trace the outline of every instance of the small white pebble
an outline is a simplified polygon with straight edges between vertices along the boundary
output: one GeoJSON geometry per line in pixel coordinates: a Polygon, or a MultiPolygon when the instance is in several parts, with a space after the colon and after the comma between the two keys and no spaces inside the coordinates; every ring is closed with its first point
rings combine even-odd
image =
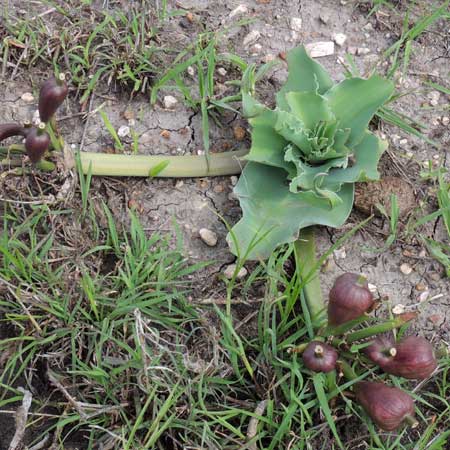
{"type": "Polygon", "coordinates": [[[276,57],[274,54],[268,54],[263,57],[263,61],[266,63],[273,61],[277,58],[276,57]]]}
{"type": "Polygon", "coordinates": [[[419,253],[419,258],[425,258],[427,254],[426,250],[424,249],[422,249],[419,253]]]}
{"type": "Polygon", "coordinates": [[[248,11],[248,7],[244,4],[240,4],[240,5],[236,7],[233,11],[231,11],[228,17],[231,18],[232,18],[239,15],[246,14],[248,11]]]}
{"type": "Polygon", "coordinates": [[[434,156],[433,154],[433,159],[438,160],[440,159],[440,155],[439,154],[435,154],[434,156]]]}
{"type": "Polygon", "coordinates": [[[238,177],[236,176],[231,176],[230,181],[231,179],[231,183],[234,187],[238,182],[238,177]]]}
{"type": "Polygon", "coordinates": [[[262,45],[258,43],[255,43],[250,49],[252,56],[255,56],[259,54],[262,50],[262,45]]]}
{"type": "Polygon", "coordinates": [[[440,96],[440,92],[436,91],[432,91],[428,93],[427,97],[431,106],[437,106],[439,102],[440,96]]]}
{"type": "Polygon", "coordinates": [[[413,152],[409,151],[408,152],[407,150],[406,155],[408,158],[412,158],[414,156],[413,152]]]}
{"type": "Polygon", "coordinates": [[[316,58],[328,56],[333,55],[335,51],[334,42],[330,41],[325,41],[323,42],[318,42],[306,44],[306,49],[312,58],[316,58]]]}
{"type": "Polygon", "coordinates": [[[320,13],[319,17],[320,21],[324,24],[326,24],[328,23],[330,19],[330,15],[326,13],[320,13]]]}
{"type": "Polygon", "coordinates": [[[192,77],[195,75],[195,70],[192,66],[188,66],[187,69],[188,75],[192,77]]]}
{"type": "Polygon", "coordinates": [[[343,246],[342,248],[335,250],[333,253],[336,259],[345,259],[347,255],[346,252],[346,250],[343,246]]]}
{"type": "Polygon", "coordinates": [[[200,237],[204,243],[211,247],[213,247],[217,245],[218,239],[217,234],[213,231],[206,228],[200,228],[199,233],[200,237]]]}
{"type": "Polygon", "coordinates": [[[393,314],[398,315],[403,314],[405,311],[405,306],[402,304],[398,304],[393,307],[392,312],[393,314]]]}
{"type": "MultiPolygon", "coordinates": [[[[228,266],[227,266],[223,273],[226,278],[228,279],[232,279],[234,274],[236,270],[236,264],[232,264],[228,266]]],[[[244,278],[248,273],[247,269],[244,267],[242,267],[237,274],[236,277],[239,280],[244,278]]]]}
{"type": "Polygon", "coordinates": [[[405,263],[404,263],[400,265],[400,270],[403,274],[407,275],[411,274],[413,270],[411,266],[409,264],[405,263]]]}
{"type": "Polygon", "coordinates": [[[247,47],[252,44],[256,43],[256,41],[260,38],[261,34],[258,30],[252,30],[244,37],[243,42],[243,46],[246,47],[247,47]]]}
{"type": "Polygon", "coordinates": [[[427,290],[423,292],[419,295],[419,302],[423,302],[427,300],[429,298],[430,292],[427,290]]]}
{"type": "Polygon", "coordinates": [[[369,48],[365,47],[359,47],[357,50],[357,55],[366,55],[370,53],[372,51],[369,48]]]}
{"type": "Polygon", "coordinates": [[[376,293],[377,291],[377,286],[373,284],[369,283],[368,284],[368,288],[371,293],[376,293]]]}
{"type": "Polygon", "coordinates": [[[227,73],[226,69],[222,67],[219,67],[217,70],[218,74],[221,76],[225,76],[227,73]]]}
{"type": "Polygon", "coordinates": [[[405,139],[401,139],[399,142],[400,145],[404,147],[405,146],[408,144],[408,140],[404,138],[405,139]]]}
{"type": "Polygon", "coordinates": [[[337,33],[333,35],[333,40],[338,46],[342,47],[346,41],[347,40],[347,36],[345,34],[341,33],[337,33]]]}
{"type": "Polygon", "coordinates": [[[184,185],[184,181],[182,180],[178,180],[175,185],[176,188],[179,189],[183,187],[184,185]]]}
{"type": "Polygon", "coordinates": [[[176,98],[170,95],[168,95],[164,97],[164,101],[163,99],[165,109],[171,109],[175,107],[177,105],[178,101],[176,98]]]}
{"type": "Polygon", "coordinates": [[[300,32],[302,28],[302,18],[298,17],[292,17],[290,21],[290,26],[293,31],[300,32]]]}
{"type": "Polygon", "coordinates": [[[32,121],[33,124],[36,125],[37,125],[41,122],[39,112],[38,110],[35,110],[33,114],[32,121]]]}
{"type": "Polygon", "coordinates": [[[372,24],[373,23],[369,22],[365,25],[364,25],[362,29],[366,31],[372,31],[374,29],[372,24]]]}
{"type": "Polygon", "coordinates": [[[22,100],[27,103],[33,103],[35,99],[31,92],[25,92],[21,97],[22,100]]]}
{"type": "Polygon", "coordinates": [[[203,150],[199,149],[197,151],[197,155],[204,155],[205,153],[203,150]]]}
{"type": "Polygon", "coordinates": [[[450,121],[450,118],[447,116],[443,116],[441,120],[442,124],[445,126],[449,125],[450,121]]]}
{"type": "Polygon", "coordinates": [[[117,133],[120,138],[123,138],[130,135],[130,127],[123,125],[125,126],[120,126],[117,132],[117,133]]]}

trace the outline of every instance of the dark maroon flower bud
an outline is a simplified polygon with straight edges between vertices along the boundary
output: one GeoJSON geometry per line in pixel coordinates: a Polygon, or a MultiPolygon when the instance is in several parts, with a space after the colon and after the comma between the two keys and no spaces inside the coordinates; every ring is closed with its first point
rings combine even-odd
{"type": "Polygon", "coordinates": [[[382,336],[378,336],[364,351],[367,357],[376,364],[380,366],[390,362],[397,352],[394,344],[392,339],[388,337],[382,336]]]}
{"type": "Polygon", "coordinates": [[[414,415],[414,403],[412,397],[402,390],[395,387],[390,387],[382,383],[364,381],[357,383],[354,387],[354,392],[358,401],[369,416],[381,429],[388,431],[392,431],[398,428],[404,421],[412,422],[414,415]]]}
{"type": "Polygon", "coordinates": [[[43,84],[40,90],[39,101],[39,106],[38,104],[40,119],[44,122],[48,122],[62,103],[66,97],[68,92],[68,87],[65,81],[65,76],[61,73],[58,78],[50,78],[43,84]]]}
{"type": "Polygon", "coordinates": [[[437,366],[437,362],[432,345],[424,337],[409,336],[394,344],[387,338],[378,337],[366,350],[366,355],[374,362],[379,365],[384,372],[394,375],[410,379],[424,379],[428,377],[433,373],[437,366]]]}
{"type": "Polygon", "coordinates": [[[15,136],[20,136],[24,137],[26,134],[26,128],[19,124],[15,123],[6,123],[0,125],[0,142],[10,137],[15,136]]]}
{"type": "Polygon", "coordinates": [[[338,354],[335,348],[325,343],[318,341],[313,341],[309,343],[302,355],[303,360],[306,367],[315,372],[329,372],[335,369],[337,360],[338,354]]]}
{"type": "Polygon", "coordinates": [[[31,162],[36,163],[40,160],[48,148],[50,144],[50,138],[47,132],[45,132],[45,124],[40,123],[38,128],[32,128],[28,131],[27,136],[25,140],[25,147],[27,154],[30,158],[31,162]]]}
{"type": "Polygon", "coordinates": [[[328,315],[329,324],[334,326],[342,324],[355,319],[363,315],[373,307],[374,303],[373,295],[368,288],[367,280],[361,275],[350,273],[345,273],[337,278],[329,294],[328,315]]]}

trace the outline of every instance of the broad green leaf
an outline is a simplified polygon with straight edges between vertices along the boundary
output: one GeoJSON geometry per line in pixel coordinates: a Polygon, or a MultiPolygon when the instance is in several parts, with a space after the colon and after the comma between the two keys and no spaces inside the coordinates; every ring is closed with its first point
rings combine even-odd
{"type": "Polygon", "coordinates": [[[255,117],[262,113],[266,110],[266,107],[255,99],[255,98],[246,92],[242,92],[242,108],[244,117],[249,118],[255,117]]]}
{"type": "Polygon", "coordinates": [[[308,130],[313,130],[316,125],[321,122],[327,122],[334,121],[335,117],[330,108],[327,99],[313,91],[307,92],[288,92],[285,97],[291,111],[304,125],[308,130]]]}
{"type": "Polygon", "coordinates": [[[276,112],[267,109],[265,112],[255,118],[249,120],[252,127],[252,144],[249,152],[245,159],[289,170],[289,163],[284,160],[284,150],[288,143],[285,139],[274,130],[276,112]]]}
{"type": "Polygon", "coordinates": [[[301,121],[293,114],[285,111],[275,110],[274,112],[276,120],[274,128],[277,133],[285,139],[285,149],[290,142],[299,148],[306,157],[313,151],[313,147],[309,137],[308,132],[301,121]]]}
{"type": "Polygon", "coordinates": [[[347,146],[356,145],[361,139],[364,132],[369,122],[379,107],[391,96],[394,89],[393,83],[375,75],[368,79],[356,78],[347,79],[336,85],[327,92],[325,96],[328,100],[330,107],[340,124],[340,128],[345,129],[347,128],[351,130],[347,146]]]}
{"type": "Polygon", "coordinates": [[[286,181],[286,174],[283,170],[252,162],[248,162],[234,191],[239,198],[243,212],[243,216],[233,229],[233,234],[237,241],[237,249],[232,238],[228,235],[228,241],[233,253],[243,255],[250,259],[266,259],[278,245],[294,241],[297,237],[299,229],[315,224],[337,227],[342,226],[351,211],[353,200],[353,184],[345,184],[339,194],[342,203],[331,209],[329,199],[322,199],[309,192],[302,192],[295,194],[289,191],[286,181]]]}
{"type": "Polygon", "coordinates": [[[353,149],[355,162],[352,166],[344,170],[330,169],[328,184],[339,183],[352,183],[360,181],[373,181],[379,179],[379,173],[377,168],[379,160],[381,156],[387,147],[387,142],[378,138],[377,136],[370,132],[366,131],[361,142],[353,149]]]}
{"type": "Polygon", "coordinates": [[[285,98],[286,93],[294,91],[316,91],[320,94],[327,92],[333,85],[333,81],[323,67],[309,56],[303,45],[288,52],[287,57],[289,73],[285,85],[281,88],[276,97],[278,107],[284,110],[288,110],[288,104],[285,98]]]}

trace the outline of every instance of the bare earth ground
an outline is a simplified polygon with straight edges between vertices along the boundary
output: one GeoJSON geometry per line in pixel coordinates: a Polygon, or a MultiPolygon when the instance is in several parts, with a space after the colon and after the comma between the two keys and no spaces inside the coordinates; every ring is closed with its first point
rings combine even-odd
{"type": "MultiPolygon", "coordinates": [[[[362,3],[333,0],[303,0],[227,1],[177,0],[176,5],[194,13],[194,23],[175,17],[168,21],[161,38],[181,46],[191,41],[193,35],[204,27],[213,30],[230,22],[229,13],[241,4],[249,6],[245,17],[255,20],[248,25],[233,28],[220,43],[222,50],[231,49],[247,60],[261,63],[299,44],[331,40],[334,33],[344,33],[348,38],[343,47],[336,46],[334,55],[319,60],[337,80],[343,79],[344,70],[338,60],[350,47],[367,48],[367,54],[353,56],[361,74],[366,74],[382,60],[382,52],[397,40],[401,28],[403,10],[401,5],[396,13],[367,16],[368,8],[362,3]],[[242,44],[243,38],[253,29],[262,33],[256,43],[244,48],[242,44]],[[301,31],[294,32],[290,26],[290,17],[302,17],[301,31]]],[[[236,222],[240,213],[238,202],[232,197],[232,183],[229,176],[207,179],[165,180],[137,179],[94,179],[91,192],[94,199],[106,201],[118,222],[127,221],[126,209],[133,203],[146,230],[173,230],[173,218],[179,224],[184,237],[186,255],[196,261],[213,260],[214,264],[200,272],[195,295],[199,298],[220,298],[223,287],[217,277],[226,265],[234,261],[225,242],[226,229],[218,215],[222,216],[231,224],[236,222]],[[220,236],[217,247],[207,247],[197,235],[200,228],[212,229],[220,236]]],[[[450,341],[450,286],[441,266],[425,252],[420,243],[413,241],[399,241],[382,253],[373,252],[369,248],[382,248],[388,232],[388,222],[377,217],[330,258],[322,273],[322,284],[327,291],[336,276],[344,271],[363,272],[376,287],[380,296],[387,297],[392,306],[401,304],[410,309],[419,309],[422,314],[416,326],[433,339],[437,337],[450,341]],[[399,269],[404,262],[414,269],[407,276],[399,269]]],[[[165,110],[161,101],[152,109],[147,97],[141,96],[130,101],[126,95],[116,91],[115,86],[102,86],[98,88],[87,107],[90,112],[101,106],[116,129],[127,124],[139,135],[139,152],[146,154],[195,154],[203,149],[200,116],[184,105],[178,93],[161,91],[160,99],[166,92],[180,99],[174,111],[165,110]],[[170,130],[170,139],[160,136],[163,130],[170,130]]],[[[450,128],[441,119],[450,112],[438,109],[448,105],[448,98],[441,93],[437,107],[429,109],[429,92],[422,89],[399,99],[394,108],[428,125],[427,135],[443,145],[440,150],[383,122],[378,132],[387,135],[390,146],[381,163],[381,174],[400,176],[414,188],[418,211],[432,212],[437,200],[430,192],[430,185],[419,177],[426,161],[432,160],[436,166],[450,167],[447,151],[450,140],[450,128]]],[[[409,71],[397,84],[402,91],[416,90],[425,78],[445,85],[450,72],[448,48],[450,41],[449,28],[438,22],[430,32],[425,32],[413,45],[409,71]]],[[[86,123],[81,120],[78,103],[66,103],[60,115],[68,117],[60,122],[67,143],[87,151],[105,151],[112,146],[111,137],[97,114],[92,115],[86,123]]],[[[18,72],[12,81],[9,76],[1,80],[2,104],[0,122],[31,119],[37,103],[27,103],[21,97],[24,92],[36,93],[40,82],[46,75],[38,66],[31,74],[18,72]]],[[[249,144],[235,141],[232,127],[246,123],[231,113],[223,119],[223,128],[212,126],[212,152],[249,144]]],[[[319,235],[319,250],[324,251],[341,236],[367,216],[355,210],[342,230],[321,228],[319,235]]],[[[261,97],[269,99],[287,76],[284,62],[260,86],[261,97]]],[[[424,228],[424,234],[442,241],[446,233],[440,220],[424,228]]],[[[0,426],[0,449],[7,442],[12,423],[7,422],[0,426]]],[[[68,238],[80,239],[80,235],[67,224],[68,238]]],[[[38,13],[47,8],[37,2],[28,6],[38,13]]],[[[9,2],[19,14],[24,2],[9,2]]],[[[429,6],[430,1],[418,1],[418,9],[429,6]]],[[[381,62],[377,70],[384,71],[387,65],[381,62]]],[[[81,239],[79,253],[86,250],[81,239]]],[[[131,138],[125,138],[123,142],[131,144],[131,138]]]]}

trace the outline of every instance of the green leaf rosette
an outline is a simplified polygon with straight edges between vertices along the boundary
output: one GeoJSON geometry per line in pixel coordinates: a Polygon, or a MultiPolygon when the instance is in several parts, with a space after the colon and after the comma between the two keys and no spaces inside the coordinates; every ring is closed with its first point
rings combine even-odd
{"type": "Polygon", "coordinates": [[[234,254],[250,259],[266,259],[276,247],[282,244],[295,241],[301,228],[317,224],[335,227],[341,227],[352,210],[355,181],[379,180],[378,162],[387,144],[367,129],[368,124],[377,110],[392,94],[394,88],[393,83],[375,74],[368,79],[349,78],[337,84],[333,82],[322,66],[310,58],[302,46],[289,52],[288,57],[289,76],[286,83],[276,95],[276,107],[273,111],[256,101],[248,88],[243,90],[243,109],[252,127],[252,145],[246,158],[247,162],[235,190],[241,205],[243,216],[228,235],[228,241],[234,254]]]}

